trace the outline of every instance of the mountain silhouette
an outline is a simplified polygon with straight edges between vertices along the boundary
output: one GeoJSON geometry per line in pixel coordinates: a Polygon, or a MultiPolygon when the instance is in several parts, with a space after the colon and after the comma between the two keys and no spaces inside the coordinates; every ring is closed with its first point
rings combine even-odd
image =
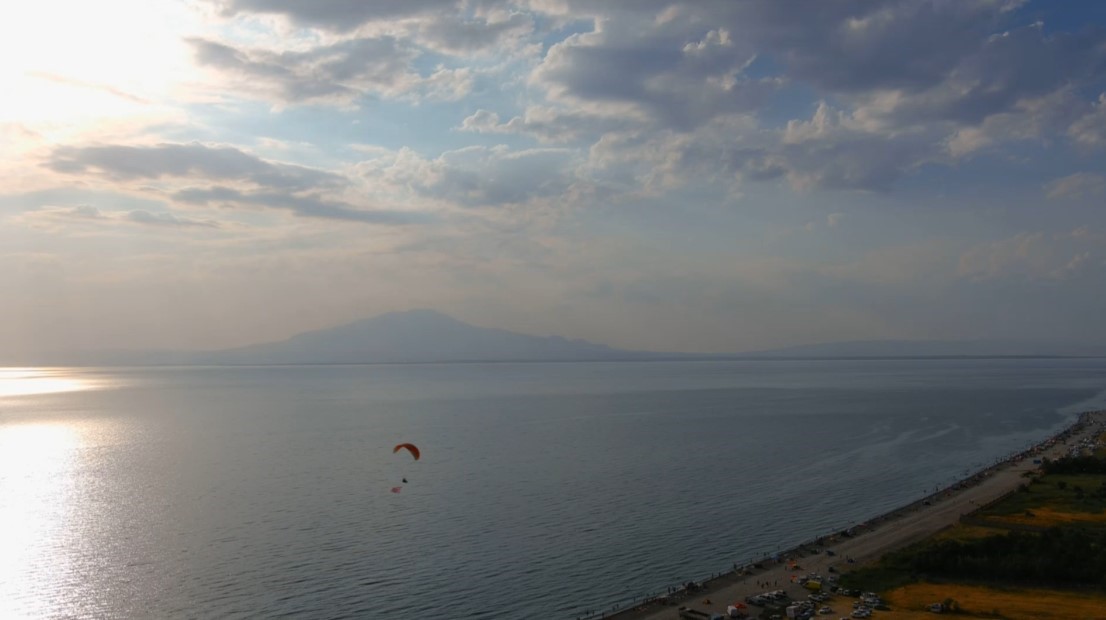
{"type": "Polygon", "coordinates": [[[522,334],[500,329],[477,327],[433,310],[417,309],[385,314],[336,327],[303,333],[282,341],[202,354],[205,363],[305,364],[316,363],[386,363],[484,361],[550,361],[638,359],[649,354],[621,350],[581,340],[571,340],[556,336],[545,337],[522,334]]]}

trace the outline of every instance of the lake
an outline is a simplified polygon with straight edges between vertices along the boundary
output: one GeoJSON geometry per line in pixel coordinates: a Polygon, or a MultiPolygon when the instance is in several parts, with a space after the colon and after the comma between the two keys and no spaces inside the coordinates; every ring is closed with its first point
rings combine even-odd
{"type": "Polygon", "coordinates": [[[0,369],[0,615],[5,618],[419,618],[572,618],[636,599],[851,525],[913,500],[1054,433],[1087,409],[1106,408],[1106,359],[963,359],[959,360],[863,360],[20,369],[0,369]],[[392,448],[403,441],[419,446],[421,459],[392,448]]]}

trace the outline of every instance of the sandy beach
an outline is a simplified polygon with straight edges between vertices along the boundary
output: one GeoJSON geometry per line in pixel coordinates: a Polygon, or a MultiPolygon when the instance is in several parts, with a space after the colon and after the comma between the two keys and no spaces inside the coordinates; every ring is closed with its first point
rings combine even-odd
{"type": "Polygon", "coordinates": [[[617,618],[621,620],[671,620],[678,617],[677,606],[682,605],[705,612],[725,614],[728,605],[766,591],[783,590],[793,599],[805,599],[809,592],[791,581],[793,577],[814,572],[828,577],[831,565],[839,572],[848,572],[851,568],[877,559],[887,552],[920,540],[958,522],[961,517],[1015,490],[1024,480],[1023,474],[1039,467],[1033,460],[1045,457],[1056,458],[1067,454],[1073,447],[1102,433],[1106,427],[1106,411],[1085,412],[1072,427],[1032,448],[977,473],[924,499],[857,526],[852,536],[834,535],[823,538],[824,548],[834,551],[833,557],[815,548],[795,548],[781,553],[779,562],[768,560],[758,563],[763,568],[743,567],[702,584],[703,589],[667,604],[651,602],[620,610],[610,609],[584,617],[617,618]],[[798,565],[797,570],[790,567],[792,562],[798,565]]]}

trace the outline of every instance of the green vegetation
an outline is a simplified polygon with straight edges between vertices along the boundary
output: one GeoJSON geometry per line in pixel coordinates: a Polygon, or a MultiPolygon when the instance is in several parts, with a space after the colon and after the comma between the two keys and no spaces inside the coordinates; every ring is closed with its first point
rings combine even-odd
{"type": "Polygon", "coordinates": [[[1099,587],[1106,589],[1106,530],[1065,527],[1054,527],[1039,533],[1015,532],[965,542],[946,540],[891,555],[885,561],[905,572],[932,580],[936,578],[947,580],[1034,585],[1099,587]]]}
{"type": "Polygon", "coordinates": [[[1069,474],[1091,474],[1106,475],[1106,459],[1095,456],[1078,456],[1074,457],[1066,457],[1056,460],[1044,459],[1042,466],[1043,473],[1047,476],[1069,474]]]}
{"type": "Polygon", "coordinates": [[[1012,494],[993,506],[979,512],[977,516],[985,519],[990,516],[1019,514],[1045,507],[1067,511],[1093,513],[1106,511],[1106,471],[1100,474],[1088,473],[1065,473],[1047,474],[1040,478],[1033,479],[1021,489],[1022,492],[1012,494]]]}
{"type": "Polygon", "coordinates": [[[1080,588],[1106,592],[1106,458],[1086,457],[1067,457],[1044,463],[1042,476],[1031,479],[1016,492],[973,516],[969,521],[987,528],[973,528],[971,536],[940,535],[884,556],[877,564],[842,575],[842,586],[850,588],[885,592],[920,581],[983,584],[995,586],[1044,586],[1060,589],[1080,588]]]}
{"type": "Polygon", "coordinates": [[[918,581],[919,577],[908,568],[904,568],[901,564],[892,564],[886,561],[886,556],[883,561],[874,565],[863,567],[842,575],[840,579],[840,586],[848,589],[865,591],[886,592],[918,581]]]}

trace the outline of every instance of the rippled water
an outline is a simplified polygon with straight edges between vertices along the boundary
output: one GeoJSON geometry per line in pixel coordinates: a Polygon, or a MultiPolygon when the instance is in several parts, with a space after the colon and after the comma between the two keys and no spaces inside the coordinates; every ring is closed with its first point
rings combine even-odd
{"type": "Polygon", "coordinates": [[[0,617],[136,618],[155,617],[573,618],[587,609],[604,609],[869,518],[927,493],[1057,430],[1083,408],[1102,408],[1106,360],[886,360],[670,363],[489,364],[224,368],[83,369],[0,372],[0,617]],[[421,446],[420,462],[390,449],[405,440],[421,446]],[[401,494],[388,491],[408,478],[401,494]]]}

